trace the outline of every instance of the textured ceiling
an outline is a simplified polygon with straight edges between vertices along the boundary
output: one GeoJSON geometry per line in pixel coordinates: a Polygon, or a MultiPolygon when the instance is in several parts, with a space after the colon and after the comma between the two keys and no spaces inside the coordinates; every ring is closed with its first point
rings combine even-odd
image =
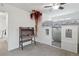
{"type": "Polygon", "coordinates": [[[56,14],[58,17],[60,14],[60,16],[64,14],[68,14],[76,11],[79,10],[79,3],[68,3],[64,5],[64,9],[62,10],[53,10],[52,8],[48,8],[46,9],[42,6],[47,5],[49,5],[49,3],[10,3],[8,4],[18,8],[22,9],[29,12],[34,9],[35,9],[39,10],[43,12],[56,14]],[[62,14],[62,12],[63,12],[63,13],[62,14]],[[58,14],[59,15],[57,15],[57,14],[58,14]]]}
{"type": "Polygon", "coordinates": [[[24,10],[26,11],[30,11],[34,9],[42,10],[42,6],[46,4],[47,3],[12,3],[8,4],[11,5],[24,10]]]}
{"type": "Polygon", "coordinates": [[[29,12],[34,9],[40,10],[40,11],[44,12],[44,15],[46,12],[46,17],[48,17],[48,19],[47,18],[43,20],[47,21],[45,20],[47,19],[48,21],[50,19],[54,21],[59,21],[67,19],[71,19],[78,18],[79,20],[79,15],[78,17],[79,13],[79,3],[68,3],[63,6],[65,8],[62,10],[58,10],[60,9],[56,10],[50,8],[46,9],[43,8],[44,5],[48,5],[50,3],[7,3],[10,5],[24,10],[29,12]]]}

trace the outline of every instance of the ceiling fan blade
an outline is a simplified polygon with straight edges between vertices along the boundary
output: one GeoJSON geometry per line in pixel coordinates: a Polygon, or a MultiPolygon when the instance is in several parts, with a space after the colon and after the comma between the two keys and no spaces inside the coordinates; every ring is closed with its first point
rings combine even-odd
{"type": "Polygon", "coordinates": [[[44,6],[44,8],[48,8],[53,6],[44,6]]]}
{"type": "Polygon", "coordinates": [[[65,3],[60,3],[60,5],[63,5],[67,3],[65,3]]]}
{"type": "Polygon", "coordinates": [[[65,8],[61,6],[60,5],[59,9],[62,10],[65,8]]]}

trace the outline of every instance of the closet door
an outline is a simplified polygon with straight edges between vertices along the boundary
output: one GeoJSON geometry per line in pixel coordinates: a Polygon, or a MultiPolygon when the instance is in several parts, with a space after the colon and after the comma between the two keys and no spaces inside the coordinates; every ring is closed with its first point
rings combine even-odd
{"type": "Polygon", "coordinates": [[[61,42],[61,28],[53,28],[52,33],[53,35],[52,36],[54,41],[59,42],[61,42]]]}
{"type": "Polygon", "coordinates": [[[76,25],[64,25],[66,26],[62,26],[62,28],[61,33],[62,31],[61,40],[61,48],[69,51],[77,53],[77,48],[78,42],[77,44],[78,40],[78,26],[76,25]]]}

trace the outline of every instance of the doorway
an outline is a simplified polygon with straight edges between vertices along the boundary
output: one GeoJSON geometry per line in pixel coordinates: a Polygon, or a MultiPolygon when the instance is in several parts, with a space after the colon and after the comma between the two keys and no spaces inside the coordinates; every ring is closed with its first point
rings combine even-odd
{"type": "Polygon", "coordinates": [[[61,46],[61,28],[59,27],[53,27],[52,30],[52,36],[53,40],[52,41],[52,45],[60,48],[61,46]]]}
{"type": "Polygon", "coordinates": [[[0,12],[0,55],[5,54],[8,50],[8,13],[4,12],[0,12]]]}

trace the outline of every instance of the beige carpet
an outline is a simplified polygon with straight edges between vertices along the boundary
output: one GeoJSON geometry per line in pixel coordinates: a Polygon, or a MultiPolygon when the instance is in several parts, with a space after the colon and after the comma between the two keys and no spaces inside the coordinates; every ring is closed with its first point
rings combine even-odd
{"type": "Polygon", "coordinates": [[[7,41],[5,40],[0,39],[0,55],[5,55],[6,54],[8,50],[7,41]]]}
{"type": "Polygon", "coordinates": [[[53,47],[45,44],[37,43],[37,45],[32,44],[25,46],[23,51],[20,49],[19,48],[8,52],[6,55],[7,56],[75,56],[79,55],[68,51],[67,51],[53,47]]]}

